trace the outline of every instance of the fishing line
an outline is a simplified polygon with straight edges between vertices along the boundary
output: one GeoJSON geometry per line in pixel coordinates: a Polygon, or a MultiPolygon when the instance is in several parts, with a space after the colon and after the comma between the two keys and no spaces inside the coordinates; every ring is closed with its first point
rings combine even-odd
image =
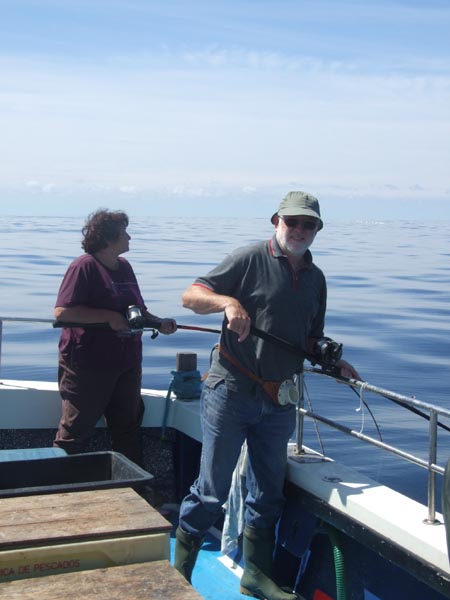
{"type": "MultiPolygon", "coordinates": [[[[325,451],[323,442],[318,425],[316,418],[312,418],[317,438],[321,449],[321,453],[325,456],[325,451]]],[[[310,410],[310,412],[314,413],[314,411],[308,389],[305,381],[302,377],[303,383],[303,388],[304,392],[306,395],[308,406],[310,410]]]]}
{"type": "MultiPolygon", "coordinates": [[[[350,378],[345,377],[333,372],[326,368],[322,369],[312,368],[305,368],[306,371],[315,373],[335,379],[338,382],[346,383],[358,396],[358,392],[353,387],[357,385],[362,385],[363,382],[359,382],[350,378]]],[[[398,398],[393,398],[385,393],[379,388],[372,386],[374,392],[382,397],[416,414],[429,421],[430,421],[430,416],[415,407],[410,405],[398,398]]],[[[440,421],[437,421],[437,425],[450,433],[450,428],[440,421]]],[[[367,385],[370,385],[367,381],[367,385]]]]}
{"type": "MultiPolygon", "coordinates": [[[[377,430],[380,441],[383,441],[381,433],[378,424],[373,415],[370,408],[363,398],[364,393],[369,383],[365,382],[361,386],[359,393],[353,388],[350,388],[359,396],[360,402],[360,406],[356,410],[357,412],[362,411],[362,423],[361,428],[359,434],[363,433],[364,427],[364,407],[366,407],[371,416],[377,430]]],[[[383,466],[385,456],[386,455],[382,454],[381,461],[379,459],[378,464],[376,480],[379,480],[382,464],[383,466]]]]}

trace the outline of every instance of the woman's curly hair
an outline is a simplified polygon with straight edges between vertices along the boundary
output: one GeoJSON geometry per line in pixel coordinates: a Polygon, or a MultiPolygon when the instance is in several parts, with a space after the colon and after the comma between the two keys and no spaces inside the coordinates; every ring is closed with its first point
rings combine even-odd
{"type": "Polygon", "coordinates": [[[86,253],[93,254],[107,247],[109,243],[117,240],[122,226],[127,227],[129,223],[128,215],[121,211],[109,211],[105,209],[100,209],[89,215],[82,230],[83,239],[81,246],[86,253]]]}

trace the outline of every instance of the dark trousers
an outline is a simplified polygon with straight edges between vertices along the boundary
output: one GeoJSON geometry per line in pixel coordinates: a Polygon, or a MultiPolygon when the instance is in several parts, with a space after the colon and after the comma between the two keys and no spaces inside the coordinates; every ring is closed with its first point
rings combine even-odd
{"type": "Polygon", "coordinates": [[[120,452],[137,464],[142,463],[141,433],[140,429],[144,412],[144,405],[141,395],[141,367],[108,370],[83,368],[73,368],[60,359],[58,374],[59,390],[62,400],[62,415],[57,433],[53,445],[63,448],[70,454],[82,451],[85,442],[92,434],[99,419],[104,415],[111,437],[113,450],[120,452]]]}

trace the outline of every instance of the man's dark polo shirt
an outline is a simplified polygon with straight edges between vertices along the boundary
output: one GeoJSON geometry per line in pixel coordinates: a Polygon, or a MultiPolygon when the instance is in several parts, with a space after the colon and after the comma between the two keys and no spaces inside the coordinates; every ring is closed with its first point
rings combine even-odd
{"type": "MultiPolygon", "coordinates": [[[[255,327],[285,340],[307,351],[309,337],[323,337],[326,303],[326,281],[322,272],[312,261],[312,256],[308,249],[305,255],[306,267],[295,273],[287,258],[282,252],[274,236],[272,240],[237,249],[205,276],[197,279],[194,284],[204,286],[219,294],[233,297],[239,301],[248,313],[255,327]]],[[[238,336],[227,329],[225,320],[222,327],[221,345],[245,367],[264,380],[281,381],[290,377],[301,369],[302,360],[272,344],[251,335],[243,342],[238,342],[238,336]]],[[[223,380],[231,390],[253,391],[257,384],[229,362],[215,350],[206,384],[213,387],[223,380]]]]}

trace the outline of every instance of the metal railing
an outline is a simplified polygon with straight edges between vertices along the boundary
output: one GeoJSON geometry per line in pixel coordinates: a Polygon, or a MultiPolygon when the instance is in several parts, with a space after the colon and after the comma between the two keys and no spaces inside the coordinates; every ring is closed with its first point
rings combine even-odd
{"type": "MultiPolygon", "coordinates": [[[[398,404],[408,407],[414,412],[428,419],[429,423],[428,434],[429,440],[427,461],[380,440],[341,424],[311,410],[306,409],[304,405],[304,387],[303,376],[301,376],[298,383],[299,399],[297,410],[298,415],[297,428],[296,451],[300,455],[303,451],[304,417],[309,417],[343,433],[373,445],[398,456],[405,460],[424,468],[428,471],[428,518],[423,521],[429,524],[435,524],[439,522],[436,518],[436,474],[444,475],[445,468],[437,464],[437,431],[438,425],[450,431],[450,427],[443,424],[438,420],[439,416],[450,418],[450,410],[390,391],[365,382],[352,379],[339,378],[339,381],[362,392],[368,391],[392,400],[398,404]]],[[[318,373],[317,369],[305,367],[303,372],[318,373]]],[[[332,374],[328,375],[333,378],[332,374]]]]}
{"type": "MultiPolygon", "coordinates": [[[[298,419],[296,437],[296,446],[298,455],[303,452],[304,417],[309,417],[341,432],[382,449],[398,456],[405,460],[424,468],[428,471],[428,518],[424,521],[430,524],[437,523],[435,506],[436,502],[436,474],[443,475],[446,469],[437,464],[437,430],[440,425],[450,432],[450,426],[443,425],[439,420],[439,416],[450,419],[450,410],[390,391],[365,382],[352,379],[338,378],[339,381],[349,386],[360,390],[360,394],[367,391],[380,395],[406,407],[419,414],[424,411],[421,416],[429,419],[429,428],[428,432],[429,440],[428,457],[427,461],[380,440],[341,424],[311,410],[306,409],[304,405],[304,391],[303,374],[297,380],[299,396],[297,407],[298,419]]],[[[1,364],[3,322],[12,321],[53,324],[55,319],[44,319],[13,317],[0,317],[0,370],[1,364]]],[[[327,376],[336,379],[333,374],[313,368],[305,367],[303,373],[318,373],[322,376],[327,376]]]]}

